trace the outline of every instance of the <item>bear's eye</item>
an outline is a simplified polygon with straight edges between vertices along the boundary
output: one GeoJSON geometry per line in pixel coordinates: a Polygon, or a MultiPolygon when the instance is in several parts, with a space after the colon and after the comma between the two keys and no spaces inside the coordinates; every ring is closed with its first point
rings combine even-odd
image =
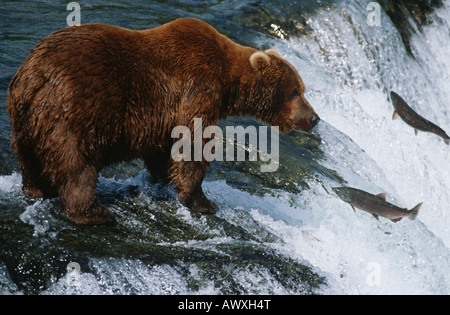
{"type": "Polygon", "coordinates": [[[300,96],[300,91],[299,93],[298,89],[294,89],[291,93],[290,98],[291,96],[291,99],[295,98],[300,96]]]}

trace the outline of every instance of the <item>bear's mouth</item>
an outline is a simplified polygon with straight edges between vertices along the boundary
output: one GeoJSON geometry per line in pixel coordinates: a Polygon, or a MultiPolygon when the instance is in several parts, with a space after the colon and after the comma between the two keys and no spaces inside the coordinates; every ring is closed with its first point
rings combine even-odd
{"type": "Polygon", "coordinates": [[[305,133],[310,134],[310,130],[312,129],[309,119],[303,118],[294,123],[294,126],[295,130],[300,131],[305,133]]]}
{"type": "Polygon", "coordinates": [[[315,114],[308,118],[302,118],[296,122],[295,121],[294,126],[295,130],[300,131],[305,133],[310,134],[310,132],[319,122],[320,121],[320,117],[316,114],[315,114]]]}

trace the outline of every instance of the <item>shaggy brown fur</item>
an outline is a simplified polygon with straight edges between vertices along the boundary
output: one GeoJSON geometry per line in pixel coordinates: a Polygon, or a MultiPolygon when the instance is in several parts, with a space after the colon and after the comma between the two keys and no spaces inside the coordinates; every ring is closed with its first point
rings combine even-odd
{"type": "Polygon", "coordinates": [[[115,221],[113,214],[96,200],[95,191],[98,171],[110,163],[142,157],[149,171],[154,175],[171,179],[178,189],[180,201],[190,208],[203,213],[214,214],[219,208],[204,196],[201,187],[208,162],[174,162],[170,156],[171,147],[175,140],[171,138],[171,130],[178,125],[192,127],[194,118],[202,118],[204,127],[213,125],[229,116],[250,115],[280,127],[281,132],[296,129],[309,130],[319,119],[304,97],[304,85],[296,70],[275,51],[262,52],[236,44],[202,21],[186,17],[154,29],[137,31],[101,24],[89,24],[71,27],[55,32],[40,42],[30,53],[10,84],[7,108],[13,128],[12,146],[19,158],[23,179],[23,190],[31,196],[49,198],[58,196],[62,198],[64,212],[76,223],[99,224],[115,221]]]}

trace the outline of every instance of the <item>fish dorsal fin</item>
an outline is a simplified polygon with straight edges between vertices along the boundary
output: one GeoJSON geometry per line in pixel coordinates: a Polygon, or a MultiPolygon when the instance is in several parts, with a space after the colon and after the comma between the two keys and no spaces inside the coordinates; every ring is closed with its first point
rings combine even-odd
{"type": "Polygon", "coordinates": [[[377,197],[385,202],[386,202],[386,194],[385,193],[381,193],[375,196],[377,197]]]}
{"type": "Polygon", "coordinates": [[[375,219],[379,220],[379,219],[378,215],[374,214],[372,214],[375,219]]]}
{"type": "Polygon", "coordinates": [[[396,119],[398,115],[397,111],[394,111],[392,116],[392,120],[395,120],[396,119]]]}

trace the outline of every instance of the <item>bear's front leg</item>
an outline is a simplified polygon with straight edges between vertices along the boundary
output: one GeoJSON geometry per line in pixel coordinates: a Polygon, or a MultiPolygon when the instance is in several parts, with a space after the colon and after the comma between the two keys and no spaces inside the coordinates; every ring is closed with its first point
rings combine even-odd
{"type": "Polygon", "coordinates": [[[175,184],[178,191],[178,198],[180,202],[191,210],[196,211],[202,214],[206,214],[211,215],[217,213],[219,207],[214,203],[207,199],[202,190],[201,185],[205,175],[207,166],[209,163],[205,161],[198,162],[184,161],[179,162],[174,162],[169,172],[172,179],[171,183],[175,184]]]}
{"type": "Polygon", "coordinates": [[[77,175],[67,176],[65,182],[60,186],[59,193],[62,199],[63,205],[61,212],[67,214],[70,220],[78,224],[94,225],[97,224],[111,224],[115,222],[115,215],[97,201],[95,193],[97,177],[97,172],[94,167],[87,166],[77,175]]]}

